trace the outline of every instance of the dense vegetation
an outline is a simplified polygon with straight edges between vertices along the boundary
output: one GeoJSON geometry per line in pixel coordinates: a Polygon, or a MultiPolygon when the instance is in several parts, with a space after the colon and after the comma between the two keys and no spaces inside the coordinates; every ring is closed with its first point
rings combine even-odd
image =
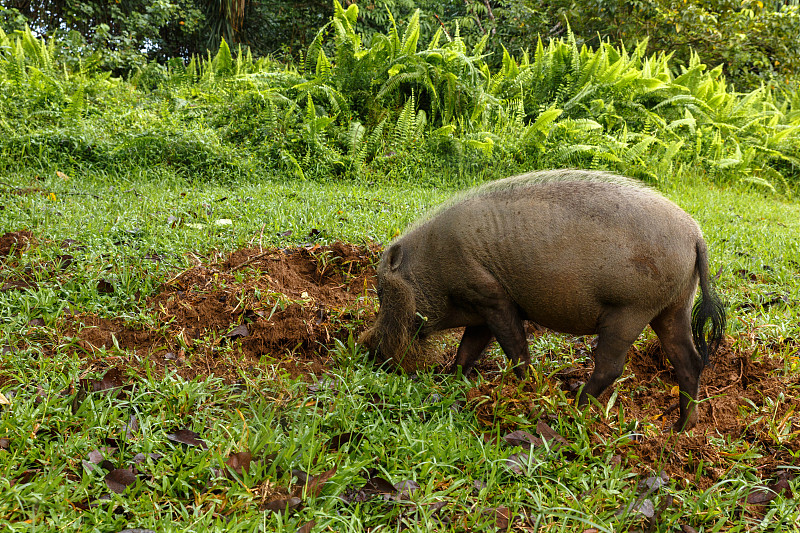
{"type": "MultiPolygon", "coordinates": [[[[544,40],[567,37],[570,28],[578,44],[588,43],[595,47],[606,41],[631,45],[648,39],[647,54],[666,49],[675,54],[675,63],[688,66],[693,52],[697,52],[709,66],[723,65],[725,75],[740,89],[753,90],[763,82],[778,83],[795,78],[800,66],[800,9],[797,0],[592,0],[577,2],[570,0],[446,0],[388,0],[381,2],[347,0],[343,7],[358,5],[358,27],[366,42],[388,28],[393,13],[401,32],[410,24],[418,8],[421,39],[427,43],[439,28],[453,35],[457,30],[470,49],[486,36],[485,58],[492,67],[500,66],[504,48],[516,55],[535,46],[538,35],[544,40]]],[[[0,20],[7,29],[24,29],[25,24],[54,39],[69,43],[68,56],[91,55],[91,60],[118,74],[128,73],[152,59],[164,63],[175,57],[189,58],[217,48],[222,37],[231,45],[244,45],[257,56],[300,59],[322,24],[330,17],[331,3],[326,0],[275,0],[268,2],[237,0],[177,0],[173,2],[127,2],[43,0],[10,0],[0,7],[0,20]]]]}
{"type": "Polygon", "coordinates": [[[696,54],[685,67],[675,68],[669,53],[646,54],[646,43],[630,48],[604,43],[595,48],[578,45],[573,35],[543,43],[516,58],[506,51],[498,68],[491,68],[482,55],[490,37],[486,36],[469,49],[457,32],[452,35],[439,28],[427,43],[422,43],[418,12],[412,16],[402,34],[393,22],[386,33],[374,34],[366,46],[357,30],[358,6],[344,9],[337,2],[333,19],[319,30],[298,66],[288,66],[238,50],[234,54],[224,40],[214,57],[171,60],[165,67],[152,62],[122,80],[90,63],[60,60],[63,41],[38,39],[29,30],[13,34],[0,33],[0,116],[2,165],[8,170],[32,167],[90,168],[112,172],[165,169],[191,179],[228,179],[272,170],[309,178],[420,179],[422,167],[438,168],[446,180],[486,174],[496,176],[522,169],[570,166],[611,169],[653,181],[698,171],[722,182],[747,182],[789,194],[800,178],[800,97],[797,92],[763,86],[743,95],[730,90],[720,67],[709,69],[696,54]]]}

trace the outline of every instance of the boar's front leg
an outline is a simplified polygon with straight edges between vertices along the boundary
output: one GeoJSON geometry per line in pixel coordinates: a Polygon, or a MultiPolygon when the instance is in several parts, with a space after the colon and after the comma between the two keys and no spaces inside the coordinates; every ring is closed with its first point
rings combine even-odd
{"type": "Polygon", "coordinates": [[[513,366],[516,376],[520,379],[524,378],[527,367],[530,363],[530,357],[524,329],[524,321],[516,304],[499,288],[497,298],[486,298],[472,307],[479,310],[478,314],[484,321],[486,325],[468,326],[465,330],[455,361],[454,370],[460,365],[465,375],[478,360],[493,335],[496,339],[513,366]]]}
{"type": "Polygon", "coordinates": [[[494,335],[513,367],[515,375],[520,379],[524,378],[530,363],[530,355],[524,328],[524,321],[514,302],[507,301],[498,308],[492,310],[487,317],[488,328],[494,335]]]}
{"type": "Polygon", "coordinates": [[[466,327],[452,371],[457,370],[458,366],[462,366],[462,371],[465,375],[479,359],[492,336],[496,338],[502,349],[514,367],[514,371],[518,378],[522,379],[530,362],[530,358],[524,328],[524,321],[519,307],[492,274],[477,265],[465,265],[465,270],[472,273],[470,283],[459,291],[457,295],[451,295],[452,301],[466,316],[471,317],[471,324],[466,327]]]}
{"type": "Polygon", "coordinates": [[[479,360],[484,350],[492,338],[492,331],[486,326],[483,325],[479,326],[467,326],[464,331],[451,372],[455,373],[460,365],[464,376],[468,375],[476,362],[479,360]]]}

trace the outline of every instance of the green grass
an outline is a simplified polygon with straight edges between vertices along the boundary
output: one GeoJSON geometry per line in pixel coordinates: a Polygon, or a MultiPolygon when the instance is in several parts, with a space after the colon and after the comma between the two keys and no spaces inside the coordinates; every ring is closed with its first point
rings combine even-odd
{"type": "MultiPolygon", "coordinates": [[[[445,192],[430,188],[409,188],[398,185],[350,184],[264,181],[259,183],[244,182],[227,185],[197,186],[178,183],[155,187],[150,182],[110,179],[105,175],[87,179],[52,177],[33,184],[42,191],[26,194],[5,196],[0,227],[3,231],[31,230],[42,243],[30,252],[20,264],[9,268],[22,273],[27,266],[41,286],[35,293],[0,292],[1,318],[19,324],[27,315],[53,319],[67,303],[100,314],[125,312],[136,308],[136,301],[152,293],[162,275],[192,265],[192,253],[202,255],[245,247],[297,245],[315,241],[385,242],[423,212],[426,207],[447,197],[445,192]],[[63,254],[73,255],[76,264],[57,280],[51,278],[55,268],[40,268],[53,263],[63,254]],[[100,278],[110,282],[118,289],[111,295],[100,295],[95,288],[100,278]],[[65,249],[59,245],[67,239],[78,241],[65,249]]],[[[16,187],[34,186],[20,180],[16,187]]]]}
{"type": "MultiPolygon", "coordinates": [[[[136,360],[114,348],[88,358],[79,358],[71,340],[58,331],[58,315],[67,306],[109,317],[122,316],[158,328],[143,301],[164,281],[199,258],[210,260],[239,247],[305,244],[312,229],[323,230],[318,239],[385,242],[426,209],[447,198],[453,191],[402,183],[267,180],[195,185],[169,178],[157,187],[150,178],[90,175],[64,177],[53,175],[32,183],[46,193],[0,194],[0,230],[31,230],[39,244],[17,259],[0,263],[3,277],[28,276],[37,281],[37,289],[0,292],[0,346],[10,346],[0,361],[0,390],[11,403],[0,407],[0,438],[10,439],[0,454],[0,524],[8,531],[115,531],[135,527],[160,531],[292,531],[314,519],[314,531],[395,531],[403,525],[411,531],[477,531],[495,528],[494,508],[507,507],[539,531],[635,531],[647,526],[641,514],[620,512],[637,499],[638,475],[612,459],[626,452],[631,432],[650,431],[642,422],[624,418],[604,419],[603,408],[578,413],[549,376],[566,360],[543,361],[528,388],[506,398],[535,400],[541,412],[557,415],[548,423],[571,443],[558,451],[535,448],[515,475],[505,459],[521,450],[497,443],[502,429],[481,424],[473,407],[462,408],[469,390],[482,383],[425,372],[411,376],[376,370],[355,345],[341,344],[333,350],[335,363],[313,388],[265,363],[242,373],[238,383],[228,385],[216,378],[188,382],[171,373],[162,378],[144,362],[129,367],[124,392],[82,392],[82,379],[99,379],[103,366],[136,360]],[[308,496],[299,509],[284,515],[261,509],[263,494],[298,482],[298,469],[316,476],[336,466],[337,470],[318,496],[308,496]],[[84,466],[87,454],[111,443],[119,449],[107,455],[109,468],[129,467],[137,453],[162,455],[137,465],[142,474],[122,495],[110,492],[103,481],[107,468],[84,466]],[[414,479],[420,486],[409,503],[383,499],[346,503],[338,497],[376,475],[395,483],[414,479]],[[226,476],[223,464],[233,452],[252,451],[255,463],[243,474],[226,476]],[[207,451],[170,441],[166,436],[181,427],[196,431],[208,445],[207,451]],[[359,431],[365,439],[332,450],[330,438],[347,431],[359,431]],[[75,260],[61,271],[54,267],[57,257],[68,252],[75,260]],[[601,437],[595,426],[602,421],[615,428],[611,439],[601,437]],[[111,295],[97,291],[100,278],[115,285],[111,295]],[[66,238],[81,242],[65,250],[60,245],[66,238]],[[125,433],[133,415],[139,428],[125,433]],[[45,326],[28,325],[34,318],[44,318],[45,326]]],[[[699,182],[665,184],[665,193],[698,219],[709,241],[712,272],[722,269],[717,285],[731,306],[729,332],[743,352],[784,357],[786,376],[798,376],[800,206],[740,188],[722,189],[699,182]],[[773,298],[778,293],[792,304],[741,307],[773,298]]],[[[653,531],[674,531],[684,523],[700,531],[777,531],[800,527],[797,501],[782,494],[765,506],[765,518],[744,514],[738,505],[762,480],[745,458],[732,460],[723,480],[707,491],[675,480],[647,497],[657,506],[665,504],[653,531]]],[[[532,432],[537,420],[500,401],[494,408],[495,419],[532,432]]],[[[566,339],[545,335],[534,346],[534,353],[569,353],[566,339]]],[[[9,186],[31,187],[32,175],[6,176],[9,186]]],[[[727,450],[740,450],[744,442],[719,443],[727,450]]],[[[794,494],[800,493],[797,477],[789,482],[794,494]]]]}

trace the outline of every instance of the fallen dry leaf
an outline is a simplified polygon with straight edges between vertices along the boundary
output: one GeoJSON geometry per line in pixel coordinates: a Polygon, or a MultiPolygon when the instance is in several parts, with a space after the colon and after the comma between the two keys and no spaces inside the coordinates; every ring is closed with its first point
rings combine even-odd
{"type": "Polygon", "coordinates": [[[265,504],[264,509],[279,513],[284,513],[296,509],[303,501],[297,497],[290,497],[271,501],[265,504]]]}
{"type": "Polygon", "coordinates": [[[338,466],[334,466],[333,468],[312,478],[305,491],[307,496],[317,497],[319,496],[324,485],[336,473],[338,466]]]}
{"type": "Polygon", "coordinates": [[[130,468],[122,468],[112,470],[105,476],[104,480],[109,489],[116,493],[120,494],[124,492],[127,487],[135,483],[137,477],[130,468]]]}
{"type": "Polygon", "coordinates": [[[208,447],[204,441],[198,437],[200,435],[193,431],[186,429],[181,429],[167,435],[167,438],[172,441],[191,446],[199,447],[206,450],[208,447]]]}
{"type": "Polygon", "coordinates": [[[244,472],[249,471],[250,465],[252,458],[252,453],[244,451],[244,452],[232,453],[225,463],[229,468],[237,474],[240,475],[244,472]]]}

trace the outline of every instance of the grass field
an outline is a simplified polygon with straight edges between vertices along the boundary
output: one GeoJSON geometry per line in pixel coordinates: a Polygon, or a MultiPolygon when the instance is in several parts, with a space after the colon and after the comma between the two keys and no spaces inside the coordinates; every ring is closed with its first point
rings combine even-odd
{"type": "MultiPolygon", "coordinates": [[[[576,410],[571,389],[591,371],[590,339],[532,331],[531,343],[536,369],[528,382],[517,382],[495,346],[471,380],[442,374],[443,362],[410,376],[376,367],[353,341],[375,309],[373,268],[378,251],[371,243],[385,243],[414,218],[455,191],[410,183],[316,182],[285,179],[190,185],[178,179],[66,175],[50,172],[6,175],[0,196],[2,352],[0,370],[0,524],[9,531],[119,531],[130,527],[159,531],[527,531],[790,531],[799,529],[800,453],[800,342],[800,206],[742,188],[721,189],[702,182],[663,183],[663,192],[698,219],[709,242],[712,271],[729,307],[729,336],[715,366],[706,373],[700,426],[685,435],[670,435],[658,415],[672,402],[674,381],[649,331],[635,344],[625,376],[592,407],[576,410]]],[[[444,338],[441,358],[453,356],[454,340],[444,338]]]]}

